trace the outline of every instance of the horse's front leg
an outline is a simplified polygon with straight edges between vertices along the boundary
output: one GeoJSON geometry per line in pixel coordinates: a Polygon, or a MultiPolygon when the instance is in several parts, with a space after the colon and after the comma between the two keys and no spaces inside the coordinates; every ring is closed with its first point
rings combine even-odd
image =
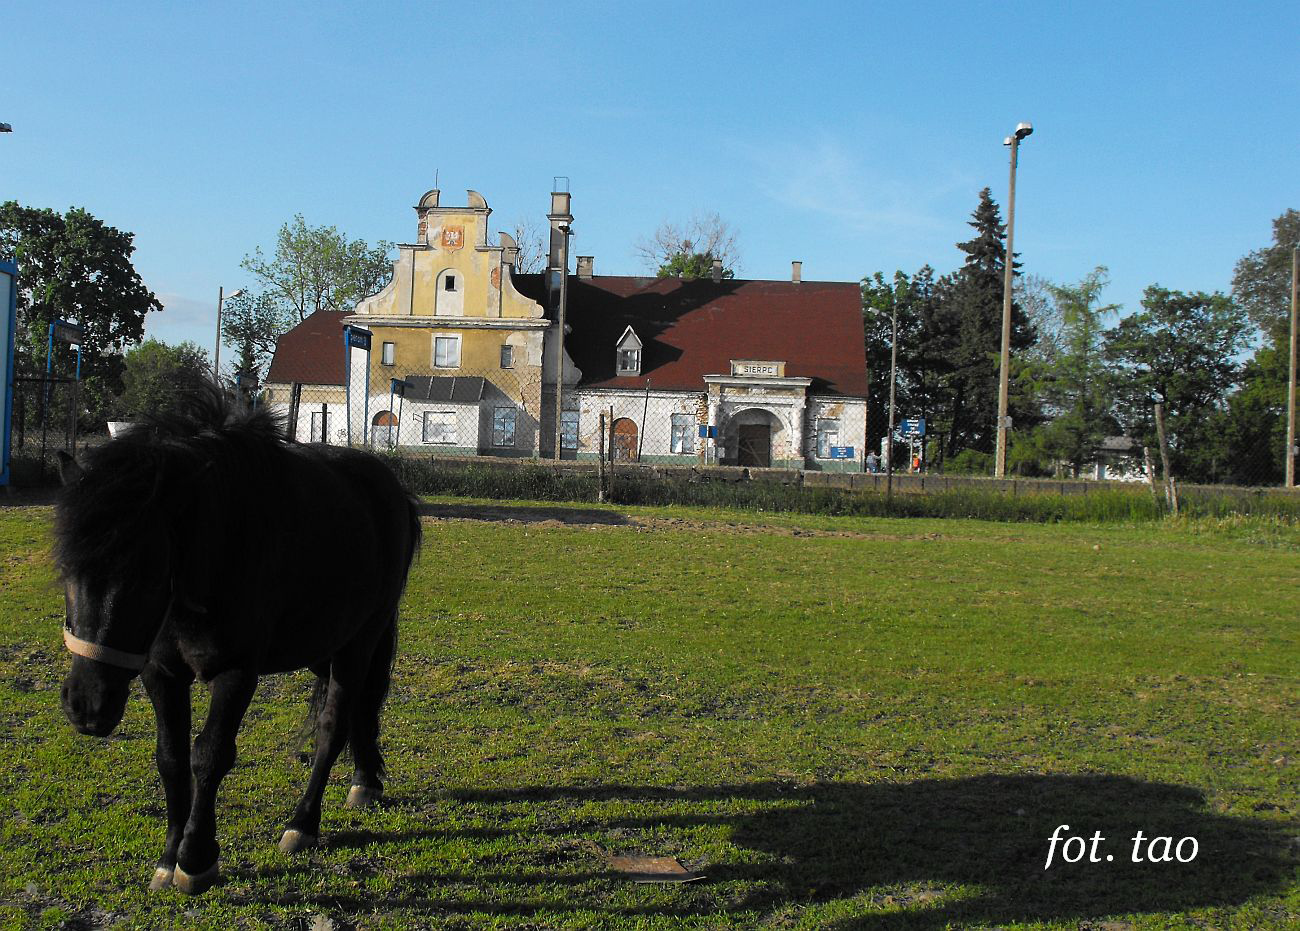
{"type": "Polygon", "coordinates": [[[193,678],[172,676],[151,664],[142,671],[142,680],[155,712],[157,727],[156,764],[163,783],[167,813],[167,830],[164,850],[150,884],[151,891],[172,885],[180,845],[191,807],[190,744],[191,709],[190,687],[193,678]]]}
{"type": "Polygon", "coordinates": [[[175,885],[186,893],[197,894],[209,888],[218,878],[219,846],[216,839],[215,798],[221,781],[233,765],[236,755],[236,736],[243,716],[255,691],[258,676],[252,671],[238,669],[225,672],[213,679],[211,707],[204,727],[194,742],[191,760],[194,781],[192,803],[180,846],[175,876],[175,885]]]}

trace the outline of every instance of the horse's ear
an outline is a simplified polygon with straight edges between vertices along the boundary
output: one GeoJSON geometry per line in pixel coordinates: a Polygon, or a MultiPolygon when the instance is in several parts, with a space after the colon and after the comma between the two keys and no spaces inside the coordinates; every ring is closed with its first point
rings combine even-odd
{"type": "Polygon", "coordinates": [[[84,471],[74,458],[61,450],[58,453],[58,463],[57,467],[62,484],[66,486],[74,483],[83,477],[84,471]]]}

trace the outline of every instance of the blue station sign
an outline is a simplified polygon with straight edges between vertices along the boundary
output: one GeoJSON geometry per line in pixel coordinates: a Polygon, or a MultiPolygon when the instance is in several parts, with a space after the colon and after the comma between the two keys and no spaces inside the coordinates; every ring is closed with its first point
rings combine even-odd
{"type": "Polygon", "coordinates": [[[854,459],[855,448],[851,446],[844,447],[838,446],[830,446],[831,459],[854,459]]]}

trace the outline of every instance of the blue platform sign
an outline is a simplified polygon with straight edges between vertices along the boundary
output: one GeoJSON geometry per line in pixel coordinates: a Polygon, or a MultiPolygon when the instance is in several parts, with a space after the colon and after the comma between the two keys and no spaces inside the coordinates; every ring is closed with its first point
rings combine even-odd
{"type": "Polygon", "coordinates": [[[925,418],[905,419],[902,424],[901,434],[904,436],[925,436],[925,418]]]}
{"type": "Polygon", "coordinates": [[[847,447],[834,446],[830,447],[831,459],[853,459],[855,448],[850,446],[847,447]]]}
{"type": "Polygon", "coordinates": [[[345,327],[347,344],[351,347],[369,351],[371,348],[371,333],[365,330],[352,327],[345,327]]]}

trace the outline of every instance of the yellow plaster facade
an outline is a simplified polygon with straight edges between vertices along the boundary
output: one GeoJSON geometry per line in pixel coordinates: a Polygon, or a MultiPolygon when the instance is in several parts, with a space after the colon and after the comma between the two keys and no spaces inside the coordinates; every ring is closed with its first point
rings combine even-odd
{"type": "MultiPolygon", "coordinates": [[[[515,290],[511,278],[517,247],[509,235],[501,232],[499,245],[488,244],[488,221],[491,211],[483,197],[473,190],[467,192],[467,206],[445,207],[439,205],[440,191],[427,192],[416,207],[418,226],[416,243],[399,245],[391,282],[379,293],[360,302],[346,322],[372,331],[371,396],[387,396],[391,379],[417,375],[483,377],[519,408],[528,423],[540,425],[545,375],[545,337],[552,324],[545,319],[543,306],[515,290]],[[449,338],[455,346],[455,360],[435,355],[437,337],[449,338]],[[385,343],[392,343],[390,364],[385,362],[385,343]],[[511,346],[507,361],[501,347],[511,346]]],[[[530,438],[519,436],[520,449],[537,452],[536,427],[530,438]]]]}

